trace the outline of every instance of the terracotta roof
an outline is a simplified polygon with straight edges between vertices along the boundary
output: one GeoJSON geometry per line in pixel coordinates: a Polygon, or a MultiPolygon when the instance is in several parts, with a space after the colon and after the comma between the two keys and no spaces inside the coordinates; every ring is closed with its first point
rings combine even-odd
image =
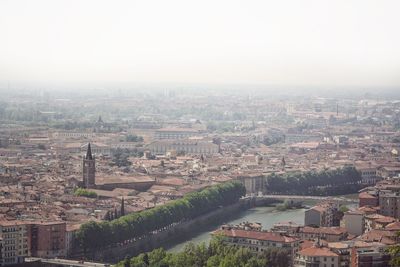
{"type": "Polygon", "coordinates": [[[328,249],[330,248],[322,247],[321,248],[315,247],[308,247],[310,248],[306,248],[298,252],[301,255],[305,256],[309,256],[316,257],[314,256],[321,257],[325,257],[323,256],[332,257],[338,257],[338,254],[335,253],[330,250],[328,249]]]}
{"type": "Polygon", "coordinates": [[[375,199],[378,198],[374,196],[367,193],[367,192],[363,192],[359,194],[359,198],[370,199],[375,199]]]}
{"type": "Polygon", "coordinates": [[[319,234],[317,233],[326,234],[335,235],[339,235],[343,234],[347,232],[345,228],[337,227],[324,227],[316,228],[305,226],[300,231],[300,232],[307,233],[312,233],[319,234]]]}
{"type": "Polygon", "coordinates": [[[395,231],[400,231],[400,222],[396,221],[398,222],[394,222],[389,224],[385,227],[386,230],[395,231]]]}
{"type": "Polygon", "coordinates": [[[372,242],[379,242],[390,245],[397,243],[393,240],[396,238],[396,233],[390,231],[384,230],[372,230],[366,233],[365,233],[361,236],[361,240],[363,241],[372,242]]]}
{"type": "Polygon", "coordinates": [[[260,240],[267,241],[269,241],[285,243],[291,243],[299,240],[296,238],[285,236],[278,233],[259,231],[252,231],[236,229],[227,229],[223,230],[218,230],[214,233],[221,234],[222,234],[229,237],[235,237],[260,240]]]}
{"type": "Polygon", "coordinates": [[[396,219],[392,217],[384,216],[386,217],[382,217],[375,220],[375,222],[380,223],[391,223],[396,221],[396,219]]]}

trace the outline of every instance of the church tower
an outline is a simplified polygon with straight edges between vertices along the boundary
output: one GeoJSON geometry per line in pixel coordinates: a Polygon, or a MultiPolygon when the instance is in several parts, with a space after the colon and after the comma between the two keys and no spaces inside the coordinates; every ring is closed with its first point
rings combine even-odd
{"type": "Polygon", "coordinates": [[[95,159],[91,151],[91,146],[89,142],[88,145],[86,155],[83,159],[83,186],[86,188],[93,188],[95,185],[95,159]]]}

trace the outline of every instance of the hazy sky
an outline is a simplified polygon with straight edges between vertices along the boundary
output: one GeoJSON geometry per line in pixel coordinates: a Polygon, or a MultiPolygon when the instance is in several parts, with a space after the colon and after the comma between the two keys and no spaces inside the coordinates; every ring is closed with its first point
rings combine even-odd
{"type": "Polygon", "coordinates": [[[159,0],[127,1],[109,0],[0,0],[0,81],[26,81],[55,82],[72,81],[123,82],[250,83],[290,85],[317,85],[329,86],[344,85],[365,86],[369,85],[400,86],[400,0],[376,0],[248,0],[244,1],[226,0],[159,0]]]}

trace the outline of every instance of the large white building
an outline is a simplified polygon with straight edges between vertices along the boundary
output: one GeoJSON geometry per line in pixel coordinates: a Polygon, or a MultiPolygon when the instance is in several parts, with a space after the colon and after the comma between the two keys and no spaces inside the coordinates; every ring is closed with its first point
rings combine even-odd
{"type": "Polygon", "coordinates": [[[154,154],[164,155],[168,152],[175,151],[178,153],[182,152],[186,154],[214,154],[218,153],[219,149],[218,145],[210,142],[198,140],[189,140],[164,140],[156,141],[148,145],[148,149],[154,154]]]}

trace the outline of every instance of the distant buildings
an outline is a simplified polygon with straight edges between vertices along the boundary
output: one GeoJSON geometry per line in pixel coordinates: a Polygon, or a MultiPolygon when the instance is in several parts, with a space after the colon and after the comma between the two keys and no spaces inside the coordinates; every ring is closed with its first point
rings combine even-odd
{"type": "Polygon", "coordinates": [[[163,128],[155,131],[154,138],[159,140],[166,139],[172,140],[179,139],[185,139],[196,135],[200,132],[196,129],[190,128],[163,128]]]}
{"type": "Polygon", "coordinates": [[[164,154],[171,151],[175,151],[179,154],[181,152],[187,154],[215,154],[219,152],[219,146],[210,142],[199,140],[195,140],[185,139],[183,140],[165,140],[155,141],[147,146],[152,153],[157,155],[164,154]]]}

